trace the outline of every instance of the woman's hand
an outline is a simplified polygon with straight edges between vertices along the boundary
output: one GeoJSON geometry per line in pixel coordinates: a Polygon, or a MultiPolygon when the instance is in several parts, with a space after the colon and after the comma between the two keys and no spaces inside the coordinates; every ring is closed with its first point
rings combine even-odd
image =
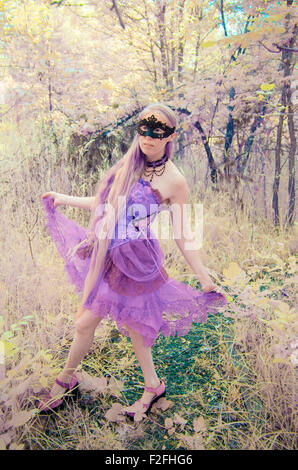
{"type": "Polygon", "coordinates": [[[199,279],[201,286],[204,292],[209,292],[213,291],[220,292],[220,290],[216,284],[214,283],[213,282],[210,277],[206,277],[208,278],[203,278],[199,279]]]}
{"type": "Polygon", "coordinates": [[[51,192],[47,192],[42,195],[42,198],[49,196],[53,199],[54,203],[54,208],[55,208],[66,203],[64,197],[64,195],[53,191],[49,191],[51,192]]]}

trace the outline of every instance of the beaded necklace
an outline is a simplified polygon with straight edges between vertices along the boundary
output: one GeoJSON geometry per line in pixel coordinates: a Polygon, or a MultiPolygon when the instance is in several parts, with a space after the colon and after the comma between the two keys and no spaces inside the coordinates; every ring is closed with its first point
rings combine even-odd
{"type": "Polygon", "coordinates": [[[152,180],[155,173],[157,175],[155,176],[160,176],[164,173],[165,169],[166,162],[168,161],[168,157],[165,153],[164,156],[160,159],[156,161],[151,162],[147,160],[145,160],[146,170],[145,168],[144,175],[147,176],[151,176],[150,182],[152,182],[152,180]],[[148,168],[153,168],[153,170],[149,172],[148,168]],[[163,168],[158,168],[158,167],[162,167],[163,168]]]}

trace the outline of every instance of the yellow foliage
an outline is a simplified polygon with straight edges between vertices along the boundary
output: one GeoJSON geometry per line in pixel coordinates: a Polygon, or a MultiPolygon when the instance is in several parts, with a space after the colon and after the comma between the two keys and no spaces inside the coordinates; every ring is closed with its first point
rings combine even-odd
{"type": "Polygon", "coordinates": [[[275,84],[271,84],[265,83],[263,84],[261,84],[260,88],[264,91],[270,91],[274,89],[275,88],[275,84]]]}
{"type": "Polygon", "coordinates": [[[228,268],[223,270],[223,275],[230,280],[234,278],[243,272],[239,266],[236,262],[231,262],[228,268]]]}
{"type": "Polygon", "coordinates": [[[275,15],[270,15],[266,17],[266,21],[272,22],[281,20],[284,16],[285,15],[277,14],[275,15]]]}
{"type": "Polygon", "coordinates": [[[275,363],[288,364],[290,362],[289,358],[285,358],[275,357],[272,362],[275,363]]]}
{"type": "Polygon", "coordinates": [[[10,356],[14,354],[15,352],[15,347],[13,343],[5,341],[2,341],[2,342],[4,346],[4,352],[5,356],[10,356]]]}
{"type": "Polygon", "coordinates": [[[223,270],[223,274],[226,280],[222,284],[229,285],[237,284],[239,288],[243,287],[247,284],[248,280],[246,274],[239,266],[236,262],[231,262],[228,268],[223,270]]]}
{"type": "Polygon", "coordinates": [[[204,48],[208,48],[213,46],[213,45],[217,43],[217,41],[207,41],[200,44],[200,46],[204,48]]]}

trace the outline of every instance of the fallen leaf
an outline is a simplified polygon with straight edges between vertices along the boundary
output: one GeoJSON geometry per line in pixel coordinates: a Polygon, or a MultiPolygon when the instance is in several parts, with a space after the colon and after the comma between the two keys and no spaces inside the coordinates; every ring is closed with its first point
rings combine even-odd
{"type": "Polygon", "coordinates": [[[173,427],[173,420],[170,418],[165,418],[165,420],[164,424],[167,429],[169,429],[173,427]]]}
{"type": "Polygon", "coordinates": [[[132,405],[130,406],[125,408],[126,411],[134,413],[134,414],[133,418],[135,422],[139,422],[140,421],[144,418],[146,418],[146,414],[144,412],[144,408],[142,403],[138,401],[137,401],[132,405]]]}
{"type": "Polygon", "coordinates": [[[11,420],[8,424],[11,426],[16,427],[22,426],[27,422],[34,416],[36,411],[35,409],[30,409],[32,410],[20,411],[14,414],[11,420]]]}
{"type": "Polygon", "coordinates": [[[0,437],[0,451],[5,450],[6,450],[6,445],[4,439],[2,439],[1,435],[0,437]]]}
{"type": "Polygon", "coordinates": [[[175,412],[174,418],[174,422],[175,424],[184,426],[185,425],[187,421],[183,418],[177,414],[175,412]]]}
{"type": "Polygon", "coordinates": [[[173,401],[167,399],[163,397],[157,401],[153,406],[155,407],[155,409],[161,408],[164,411],[168,409],[168,408],[173,406],[174,405],[173,401]]]}
{"type": "Polygon", "coordinates": [[[226,278],[231,279],[232,279],[244,272],[242,270],[236,262],[232,262],[228,265],[230,266],[226,269],[223,269],[223,274],[226,278]]]}
{"type": "Polygon", "coordinates": [[[136,412],[134,415],[134,421],[136,422],[140,422],[142,419],[147,417],[145,413],[140,411],[141,412],[136,412]]]}
{"type": "Polygon", "coordinates": [[[104,377],[94,377],[88,374],[84,371],[81,372],[76,374],[78,378],[79,382],[79,389],[83,391],[88,391],[95,390],[96,392],[103,393],[107,392],[107,379],[104,377]]]}
{"type": "Polygon", "coordinates": [[[124,386],[124,382],[118,381],[112,376],[110,379],[109,383],[108,388],[109,389],[111,394],[117,396],[121,395],[121,392],[124,386]]]}
{"type": "Polygon", "coordinates": [[[289,312],[290,308],[290,307],[286,302],[280,301],[278,303],[278,310],[283,313],[285,314],[289,312]]]}
{"type": "Polygon", "coordinates": [[[202,443],[202,437],[199,435],[190,436],[188,435],[181,435],[180,433],[179,437],[186,445],[189,450],[205,450],[205,449],[202,443]]]}
{"type": "Polygon", "coordinates": [[[105,413],[105,417],[108,421],[115,422],[120,422],[125,421],[124,410],[123,406],[119,403],[114,403],[110,409],[105,413]]]}
{"type": "Polygon", "coordinates": [[[0,435],[0,442],[2,442],[5,446],[5,447],[10,444],[14,437],[14,432],[11,428],[9,431],[5,433],[0,435]]]}
{"type": "Polygon", "coordinates": [[[9,450],[24,450],[24,444],[21,444],[13,443],[9,446],[9,450]]]}
{"type": "Polygon", "coordinates": [[[198,418],[195,418],[193,422],[194,430],[195,432],[204,431],[202,432],[206,431],[206,426],[204,418],[202,416],[198,418]]]}

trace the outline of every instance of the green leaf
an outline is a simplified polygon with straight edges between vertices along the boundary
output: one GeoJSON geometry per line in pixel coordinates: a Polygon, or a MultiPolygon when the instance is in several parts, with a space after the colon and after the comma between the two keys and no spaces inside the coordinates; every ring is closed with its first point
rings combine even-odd
{"type": "Polygon", "coordinates": [[[9,330],[7,331],[6,332],[2,334],[1,338],[4,339],[8,339],[13,337],[14,336],[12,332],[9,330]]]}

